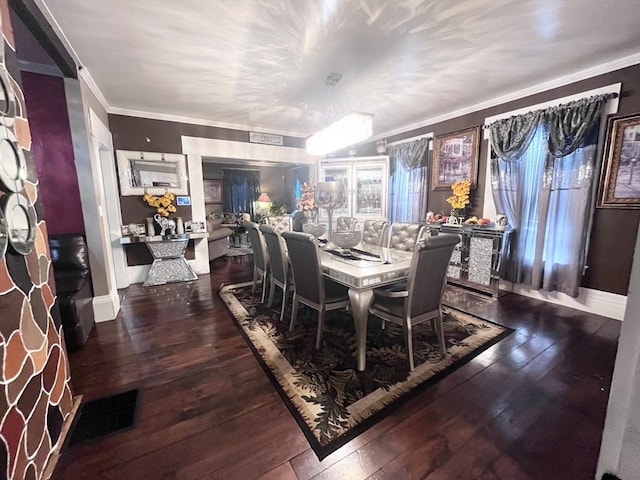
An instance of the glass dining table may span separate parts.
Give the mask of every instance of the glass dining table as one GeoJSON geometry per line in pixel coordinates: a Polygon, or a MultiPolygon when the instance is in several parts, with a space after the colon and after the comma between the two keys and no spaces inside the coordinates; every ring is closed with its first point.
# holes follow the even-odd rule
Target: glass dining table
{"type": "Polygon", "coordinates": [[[361,244],[347,252],[336,249],[329,249],[325,247],[321,247],[320,261],[324,275],[349,288],[348,293],[355,325],[357,348],[356,352],[357,368],[360,372],[366,369],[366,347],[368,312],[369,307],[373,298],[373,289],[401,281],[407,278],[411,264],[412,252],[361,244]]]}

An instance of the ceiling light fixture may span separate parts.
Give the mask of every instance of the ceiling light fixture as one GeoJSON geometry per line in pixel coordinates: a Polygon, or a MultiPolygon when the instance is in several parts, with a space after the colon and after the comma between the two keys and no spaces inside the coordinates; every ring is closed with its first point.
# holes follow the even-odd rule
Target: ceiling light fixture
{"type": "MultiPolygon", "coordinates": [[[[306,149],[309,154],[314,155],[321,156],[326,154],[362,141],[372,136],[372,132],[373,114],[355,112],[351,112],[308,138],[306,144],[306,149]]],[[[341,73],[333,72],[325,78],[325,84],[334,89],[343,76],[341,73]]]]}
{"type": "Polygon", "coordinates": [[[372,136],[372,123],[374,115],[363,113],[353,112],[308,138],[306,145],[307,152],[312,155],[324,155],[344,147],[363,141],[372,136]]]}

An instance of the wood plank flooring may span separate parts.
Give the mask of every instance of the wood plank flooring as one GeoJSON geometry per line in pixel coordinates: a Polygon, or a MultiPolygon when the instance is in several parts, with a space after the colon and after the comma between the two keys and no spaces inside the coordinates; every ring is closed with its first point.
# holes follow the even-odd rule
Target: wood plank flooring
{"type": "Polygon", "coordinates": [[[144,288],[137,284],[122,292],[122,310],[117,320],[97,325],[84,348],[70,356],[73,389],[87,400],[136,386],[141,388],[139,421],[136,428],[64,450],[54,474],[53,479],[292,479],[510,479],[593,479],[595,473],[620,326],[618,321],[513,295],[493,300],[452,288],[447,290],[447,302],[466,311],[514,328],[516,332],[410,401],[358,437],[320,462],[234,325],[217,293],[218,286],[252,279],[251,256],[214,260],[211,275],[190,283],[144,288]]]}

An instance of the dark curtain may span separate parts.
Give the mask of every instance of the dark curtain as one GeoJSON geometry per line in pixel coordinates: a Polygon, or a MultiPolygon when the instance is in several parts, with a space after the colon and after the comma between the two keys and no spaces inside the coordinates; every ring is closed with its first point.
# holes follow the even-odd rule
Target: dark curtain
{"type": "Polygon", "coordinates": [[[223,204],[225,212],[244,213],[250,213],[253,219],[254,213],[254,204],[257,199],[260,192],[260,172],[247,170],[233,170],[223,169],[223,204]]]}
{"type": "Polygon", "coordinates": [[[594,204],[593,199],[595,184],[597,142],[599,123],[605,104],[612,95],[600,95],[498,121],[490,125],[491,133],[490,139],[492,150],[496,155],[492,160],[492,186],[496,206],[506,214],[514,230],[511,254],[505,262],[504,278],[514,282],[530,284],[534,289],[562,292],[573,297],[578,296],[584,270],[594,204]]]}

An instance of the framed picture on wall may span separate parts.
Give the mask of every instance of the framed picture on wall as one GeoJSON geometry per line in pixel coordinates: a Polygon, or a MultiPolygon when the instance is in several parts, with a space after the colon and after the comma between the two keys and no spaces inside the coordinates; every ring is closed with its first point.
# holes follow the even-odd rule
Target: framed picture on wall
{"type": "Polygon", "coordinates": [[[635,114],[608,118],[607,137],[604,154],[601,177],[599,201],[597,206],[603,208],[640,208],[640,113],[635,114]]]}
{"type": "Polygon", "coordinates": [[[476,188],[479,151],[479,140],[480,126],[467,129],[443,135],[436,136],[434,142],[432,173],[432,190],[447,190],[457,181],[466,179],[470,180],[472,189],[476,188]]]}
{"type": "Polygon", "coordinates": [[[222,190],[222,180],[218,179],[211,179],[203,181],[204,187],[204,199],[205,203],[223,203],[222,190]]]}

